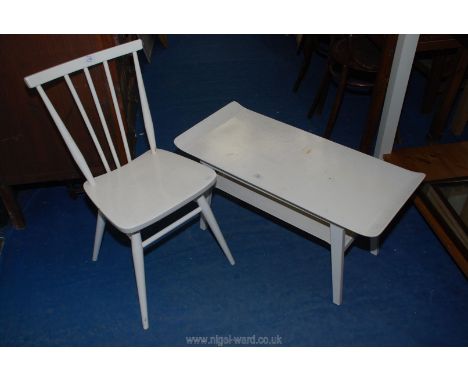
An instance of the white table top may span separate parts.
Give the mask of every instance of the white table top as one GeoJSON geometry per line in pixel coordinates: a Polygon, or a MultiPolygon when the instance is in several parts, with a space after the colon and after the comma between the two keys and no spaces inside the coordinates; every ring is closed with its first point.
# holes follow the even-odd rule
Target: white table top
{"type": "Polygon", "coordinates": [[[364,154],[307,132],[249,110],[234,102],[232,102],[174,139],[176,146],[183,151],[224,172],[265,191],[315,215],[353,232],[364,236],[373,237],[379,236],[424,178],[424,174],[409,171],[364,154]]]}

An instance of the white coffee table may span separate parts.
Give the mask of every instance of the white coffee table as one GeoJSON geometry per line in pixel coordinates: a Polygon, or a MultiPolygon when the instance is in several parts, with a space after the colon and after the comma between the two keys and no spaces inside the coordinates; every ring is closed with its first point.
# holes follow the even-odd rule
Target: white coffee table
{"type": "Polygon", "coordinates": [[[409,171],[249,110],[236,102],[232,102],[174,139],[176,146],[215,170],[218,175],[217,188],[255,207],[323,240],[331,245],[333,303],[340,305],[342,300],[344,252],[353,241],[356,234],[372,238],[374,247],[372,253],[377,254],[377,239],[424,178],[424,174],[409,171]]]}

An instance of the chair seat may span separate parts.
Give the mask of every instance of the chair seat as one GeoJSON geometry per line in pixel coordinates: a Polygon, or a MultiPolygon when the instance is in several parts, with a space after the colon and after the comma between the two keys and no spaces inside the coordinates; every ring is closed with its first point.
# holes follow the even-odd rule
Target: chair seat
{"type": "Polygon", "coordinates": [[[149,151],[118,169],[95,178],[95,186],[85,181],[84,188],[87,194],[96,206],[112,224],[125,233],[133,233],[163,218],[206,191],[215,183],[216,175],[213,170],[194,161],[173,153],[157,149],[155,153],[149,151]]]}

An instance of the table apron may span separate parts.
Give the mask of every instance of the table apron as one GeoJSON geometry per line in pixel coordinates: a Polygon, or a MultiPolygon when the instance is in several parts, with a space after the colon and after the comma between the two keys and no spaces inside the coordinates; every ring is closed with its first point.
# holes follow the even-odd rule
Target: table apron
{"type": "MultiPolygon", "coordinates": [[[[329,222],[296,207],[268,193],[258,189],[236,178],[232,177],[216,168],[209,166],[217,172],[217,177],[216,188],[225,192],[230,195],[271,215],[289,224],[324,241],[329,244],[331,243],[330,234],[330,222],[329,222]]],[[[351,245],[355,237],[354,233],[346,231],[345,238],[345,250],[351,245]]]]}

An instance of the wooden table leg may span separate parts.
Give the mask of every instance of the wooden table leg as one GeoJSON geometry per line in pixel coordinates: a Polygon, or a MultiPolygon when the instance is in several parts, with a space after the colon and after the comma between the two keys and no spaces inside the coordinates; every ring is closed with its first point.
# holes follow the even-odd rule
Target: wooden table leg
{"type": "Polygon", "coordinates": [[[330,223],[331,260],[332,270],[333,301],[337,305],[342,305],[343,278],[344,261],[345,241],[345,233],[344,229],[340,227],[330,223]]]}
{"type": "Polygon", "coordinates": [[[427,136],[428,141],[433,142],[440,140],[458,91],[462,83],[468,64],[468,50],[462,47],[459,50],[457,54],[457,62],[455,70],[451,75],[446,93],[444,95],[442,103],[435,115],[431,125],[430,130],[427,136]]]}
{"type": "Polygon", "coordinates": [[[375,139],[379,124],[382,110],[385,100],[386,92],[391,71],[394,54],[398,38],[398,35],[388,35],[385,39],[376,80],[372,93],[371,105],[370,106],[364,131],[362,136],[359,150],[364,153],[370,154],[372,144],[375,139]]]}
{"type": "Polygon", "coordinates": [[[10,217],[12,224],[16,229],[20,229],[25,228],[25,220],[22,212],[20,207],[17,202],[15,197],[13,191],[10,186],[0,184],[0,196],[7,211],[10,217]]]}

